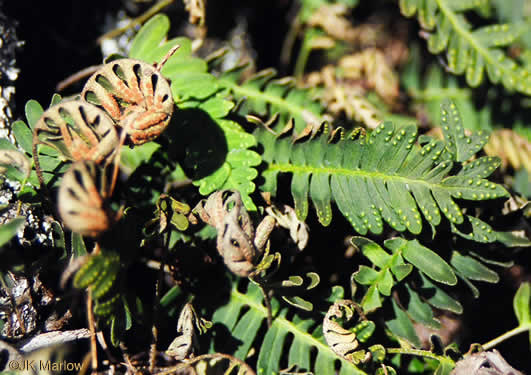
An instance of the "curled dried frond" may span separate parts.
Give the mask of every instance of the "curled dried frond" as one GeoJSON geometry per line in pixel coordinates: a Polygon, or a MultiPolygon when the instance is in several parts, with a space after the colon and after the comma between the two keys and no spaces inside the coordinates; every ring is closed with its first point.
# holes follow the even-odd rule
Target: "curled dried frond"
{"type": "Polygon", "coordinates": [[[189,22],[193,24],[198,24],[199,26],[203,26],[205,22],[205,16],[206,18],[205,11],[205,0],[184,0],[185,8],[189,13],[189,22]]]}
{"type": "Polygon", "coordinates": [[[322,28],[329,35],[336,39],[353,42],[358,38],[358,34],[353,27],[351,22],[346,18],[349,9],[345,4],[337,3],[339,4],[327,5],[323,5],[315,12],[312,15],[307,22],[309,26],[322,28]]]}
{"type": "Polygon", "coordinates": [[[337,300],[329,309],[323,321],[323,334],[327,343],[336,354],[356,364],[360,362],[365,362],[371,359],[371,353],[364,350],[359,350],[358,333],[362,336],[361,340],[364,341],[371,335],[374,329],[374,323],[369,321],[362,315],[360,307],[350,300],[337,300]],[[353,319],[355,314],[358,314],[362,320],[350,330],[343,327],[338,321],[341,320],[346,324],[350,324],[353,319]]]}
{"type": "Polygon", "coordinates": [[[464,359],[457,362],[456,366],[449,375],[480,375],[484,374],[501,375],[509,374],[518,375],[524,375],[521,372],[513,368],[502,356],[497,350],[492,350],[494,351],[476,353],[465,357],[464,359]]]}
{"type": "Polygon", "coordinates": [[[142,61],[131,59],[119,59],[106,64],[89,78],[81,95],[83,99],[105,110],[117,124],[126,132],[129,142],[134,145],[140,145],[158,137],[168,125],[173,112],[174,102],[169,83],[162,75],[158,69],[142,61]]]}
{"type": "Polygon", "coordinates": [[[212,323],[202,318],[198,317],[196,312],[191,303],[187,303],[183,308],[180,314],[177,325],[177,332],[179,336],[175,338],[167,349],[166,353],[178,360],[183,360],[194,356],[194,352],[198,347],[197,331],[201,334],[211,327],[212,323]]]}
{"type": "Polygon", "coordinates": [[[109,208],[107,203],[108,181],[107,170],[101,168],[92,161],[80,161],[73,164],[69,170],[65,173],[59,189],[58,198],[58,211],[65,225],[70,229],[85,236],[96,237],[110,228],[117,218],[117,215],[109,208]]]}
{"type": "Polygon", "coordinates": [[[217,252],[222,256],[227,267],[234,273],[240,276],[247,277],[254,271],[263,252],[270,234],[274,227],[269,219],[259,225],[256,232],[248,213],[243,204],[240,193],[236,191],[225,190],[211,194],[207,200],[199,203],[194,209],[204,222],[216,228],[217,232],[217,252]]]}
{"type": "Polygon", "coordinates": [[[283,205],[280,209],[274,206],[267,207],[266,212],[275,219],[277,224],[282,227],[289,230],[290,236],[301,252],[306,246],[309,238],[309,226],[298,218],[294,209],[287,205],[283,205]]]}
{"type": "Polygon", "coordinates": [[[340,59],[338,63],[338,67],[341,71],[344,78],[355,80],[364,79],[368,87],[375,90],[386,102],[393,103],[397,98],[399,94],[399,81],[397,76],[388,62],[387,64],[386,58],[382,51],[374,48],[370,48],[358,53],[346,56],[340,59]]]}
{"type": "Polygon", "coordinates": [[[111,163],[119,143],[118,135],[113,121],[104,111],[93,105],[79,100],[58,103],[45,111],[35,125],[33,137],[33,154],[38,174],[42,185],[42,177],[40,173],[37,145],[42,144],[54,148],[66,159],[75,161],[82,160],[91,160],[99,164],[107,164],[111,163]]]}
{"type": "Polygon", "coordinates": [[[377,109],[364,97],[365,89],[359,84],[352,81],[346,81],[336,75],[336,69],[330,65],[322,69],[321,72],[315,72],[310,74],[307,79],[307,83],[312,86],[320,85],[324,85],[324,90],[321,96],[321,100],[331,113],[335,115],[343,113],[349,118],[360,122],[372,129],[376,128],[382,121],[381,115],[377,109]]]}

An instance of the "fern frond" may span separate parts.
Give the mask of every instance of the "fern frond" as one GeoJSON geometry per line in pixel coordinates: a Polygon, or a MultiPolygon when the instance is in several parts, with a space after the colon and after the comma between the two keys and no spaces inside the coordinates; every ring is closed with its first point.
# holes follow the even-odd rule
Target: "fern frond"
{"type": "Polygon", "coordinates": [[[106,254],[101,253],[88,256],[86,261],[77,272],[74,278],[74,286],[78,288],[89,288],[92,294],[92,298],[96,301],[95,309],[95,313],[103,316],[111,314],[115,307],[115,303],[118,302],[120,295],[113,288],[116,284],[117,279],[120,268],[120,260],[118,254],[106,254]]]}
{"type": "Polygon", "coordinates": [[[323,338],[321,326],[311,319],[304,319],[296,315],[292,318],[287,318],[288,308],[279,309],[277,301],[273,299],[273,309],[274,317],[272,325],[263,338],[257,335],[267,316],[267,310],[262,304],[262,294],[259,288],[250,282],[246,292],[241,292],[234,284],[228,304],[217,309],[212,318],[213,323],[222,323],[240,343],[236,351],[233,355],[238,358],[244,359],[257,340],[261,341],[260,345],[254,346],[260,348],[257,361],[257,373],[269,374],[278,373],[280,369],[280,364],[283,356],[287,355],[287,366],[295,364],[302,368],[317,374],[335,373],[335,365],[338,360],[341,367],[340,374],[353,374],[362,375],[367,374],[355,365],[343,358],[338,357],[326,343],[323,338]],[[293,338],[288,348],[287,340],[292,334],[293,338]],[[317,352],[316,356],[311,355],[313,351],[317,352]]]}
{"type": "MultiPolygon", "coordinates": [[[[382,121],[380,111],[376,109],[374,105],[369,102],[365,96],[363,84],[354,84],[350,81],[346,81],[344,77],[353,78],[361,78],[361,68],[355,66],[356,60],[347,63],[351,64],[352,71],[348,73],[343,72],[342,60],[337,64],[339,65],[337,69],[330,65],[326,66],[319,72],[313,72],[309,74],[306,81],[308,85],[313,86],[323,85],[323,87],[318,96],[321,101],[332,115],[339,116],[342,112],[350,119],[354,119],[372,129],[376,128],[382,121]]],[[[366,77],[367,83],[373,86],[384,84],[388,93],[393,92],[395,87],[398,91],[398,80],[395,86],[380,75],[382,70],[386,70],[385,67],[377,70],[372,68],[372,77],[366,77]]],[[[343,58],[348,59],[351,57],[357,58],[357,54],[343,58]]],[[[365,55],[361,55],[364,64],[368,59],[364,58],[365,55]]]]}
{"type": "MultiPolygon", "coordinates": [[[[368,286],[361,301],[362,308],[367,312],[375,310],[382,306],[382,296],[390,296],[393,288],[404,280],[415,268],[423,275],[436,282],[448,285],[454,285],[458,282],[456,276],[450,265],[434,252],[422,245],[417,241],[407,241],[401,238],[390,239],[385,242],[385,246],[391,250],[391,254],[374,242],[363,237],[354,237],[351,242],[360,249],[363,255],[369,259],[374,266],[372,269],[362,264],[352,276],[352,280],[362,285],[368,286]]],[[[425,325],[435,328],[440,328],[439,323],[433,316],[431,309],[406,282],[406,288],[409,295],[409,303],[404,306],[415,320],[425,325]]],[[[456,312],[462,312],[461,305],[426,278],[422,284],[433,291],[431,298],[435,300],[434,306],[456,312]]]]}
{"type": "Polygon", "coordinates": [[[403,15],[410,18],[417,13],[422,27],[433,32],[428,41],[428,48],[432,53],[437,54],[446,50],[449,70],[455,74],[465,74],[468,84],[474,88],[482,82],[485,70],[491,82],[496,83],[500,82],[508,89],[531,95],[531,76],[529,70],[509,57],[499,48],[511,44],[527,30],[527,25],[523,23],[513,24],[497,24],[482,27],[474,30],[463,13],[470,10],[479,10],[487,4],[486,0],[455,1],[451,0],[400,0],[400,8],[403,15]]]}
{"type": "Polygon", "coordinates": [[[408,93],[417,105],[421,106],[423,116],[427,115],[432,124],[439,124],[440,118],[440,106],[444,101],[449,99],[453,101],[459,109],[460,114],[467,129],[474,130],[491,130],[491,126],[490,119],[486,118],[490,115],[488,106],[478,112],[474,104],[472,89],[465,85],[459,83],[458,77],[452,75],[446,74],[438,64],[433,64],[428,67],[425,75],[422,71],[422,63],[419,49],[414,45],[410,52],[410,58],[401,76],[401,80],[408,93]]]}
{"type": "Polygon", "coordinates": [[[208,72],[208,67],[205,61],[191,55],[191,41],[186,38],[178,38],[166,41],[166,36],[170,26],[168,18],[163,15],[158,15],[149,20],[134,38],[130,53],[131,57],[150,62],[160,61],[172,47],[178,44],[180,47],[174,55],[170,57],[162,69],[162,74],[171,81],[171,89],[176,104],[180,110],[175,113],[173,121],[177,124],[176,134],[172,138],[177,143],[175,147],[184,153],[183,167],[203,195],[207,195],[216,190],[233,189],[239,190],[247,209],[256,209],[249,195],[255,188],[253,181],[257,174],[255,167],[261,163],[260,155],[249,149],[257,144],[255,138],[227,116],[234,106],[232,102],[214,95],[224,87],[218,79],[208,72]]]}
{"type": "MultiPolygon", "coordinates": [[[[18,120],[13,123],[11,128],[18,147],[27,154],[33,155],[33,129],[44,112],[44,110],[40,103],[34,100],[29,100],[25,106],[25,110],[26,122],[18,120]]],[[[52,179],[55,185],[60,181],[56,178],[62,175],[69,167],[68,163],[65,163],[66,159],[55,149],[44,145],[39,148],[40,157],[40,164],[44,180],[47,185],[52,179]]],[[[29,183],[35,187],[40,185],[35,171],[32,171],[28,180],[29,183]]],[[[61,101],[61,96],[54,94],[51,101],[50,106],[53,106],[61,101]]]]}
{"type": "Polygon", "coordinates": [[[339,209],[359,234],[370,232],[377,234],[382,233],[384,221],[396,230],[418,234],[422,229],[421,211],[426,220],[433,226],[439,225],[443,214],[451,223],[458,224],[464,223],[464,217],[458,205],[452,198],[468,200],[484,200],[507,196],[505,189],[501,186],[479,177],[450,174],[454,163],[447,159],[445,142],[432,140],[421,147],[416,147],[417,129],[414,125],[399,128],[388,122],[384,122],[368,136],[357,139],[345,138],[336,143],[330,143],[326,127],[322,134],[306,142],[293,144],[288,138],[278,138],[262,129],[256,132],[257,137],[264,147],[263,159],[269,163],[264,173],[266,184],[263,188],[274,193],[276,189],[276,176],[280,173],[292,173],[291,189],[298,217],[303,221],[308,213],[308,195],[311,199],[321,223],[326,227],[331,221],[331,199],[335,201],[339,209]]]}
{"type": "Polygon", "coordinates": [[[280,129],[293,120],[295,133],[300,133],[308,126],[315,130],[326,120],[323,116],[324,109],[317,100],[313,99],[307,90],[295,87],[295,80],[289,77],[283,78],[276,78],[276,72],[272,69],[267,69],[259,72],[242,82],[238,83],[245,66],[239,66],[222,74],[219,78],[218,84],[223,87],[236,99],[242,101],[239,107],[239,112],[245,115],[250,114],[256,114],[263,118],[267,117],[272,118],[278,115],[278,121],[280,129]]]}

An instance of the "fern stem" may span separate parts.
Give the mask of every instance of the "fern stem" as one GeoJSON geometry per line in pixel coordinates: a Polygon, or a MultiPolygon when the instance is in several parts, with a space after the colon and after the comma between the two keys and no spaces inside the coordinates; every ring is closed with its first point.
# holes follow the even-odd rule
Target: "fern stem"
{"type": "Polygon", "coordinates": [[[87,294],[87,301],[86,299],[87,307],[87,321],[89,326],[90,334],[91,364],[92,369],[93,373],[97,371],[98,365],[97,348],[95,326],[95,322],[93,312],[93,300],[91,294],[93,293],[89,290],[87,294]]]}
{"type": "Polygon", "coordinates": [[[240,97],[250,98],[268,103],[273,106],[277,107],[286,113],[288,113],[294,117],[306,118],[310,115],[317,116],[317,122],[323,122],[320,113],[315,113],[309,108],[291,102],[280,96],[271,94],[267,92],[239,85],[236,83],[227,79],[222,79],[219,80],[220,85],[226,87],[240,97]]]}
{"type": "Polygon", "coordinates": [[[312,175],[317,174],[341,175],[355,177],[362,177],[374,179],[380,179],[383,181],[394,181],[405,184],[413,184],[424,185],[430,189],[433,189],[437,187],[441,187],[441,184],[435,183],[430,183],[424,180],[387,174],[376,171],[370,171],[358,169],[354,169],[331,167],[316,167],[309,165],[299,165],[287,163],[270,163],[266,169],[267,172],[272,171],[278,171],[284,173],[291,173],[293,174],[298,173],[303,174],[307,173],[312,175]]]}
{"type": "Polygon", "coordinates": [[[268,328],[271,328],[272,324],[272,309],[269,295],[266,289],[262,285],[258,284],[264,296],[264,302],[266,306],[267,312],[267,320],[268,328]]]}
{"type": "Polygon", "coordinates": [[[311,52],[311,46],[310,42],[312,37],[307,33],[304,38],[299,54],[297,58],[296,63],[294,70],[294,74],[297,79],[300,79],[304,72],[309,56],[311,52]]]}
{"type": "Polygon", "coordinates": [[[104,40],[114,38],[124,33],[128,30],[138,25],[140,25],[146,21],[154,15],[160,12],[164,8],[171,4],[176,0],[161,0],[156,3],[144,13],[138,17],[132,20],[130,23],[123,27],[115,29],[101,36],[96,40],[97,44],[101,45],[104,40]]]}
{"type": "Polygon", "coordinates": [[[429,351],[425,350],[412,349],[400,348],[387,348],[386,350],[388,354],[400,354],[416,356],[431,358],[440,361],[444,359],[446,359],[450,360],[449,358],[437,355],[429,351]]]}
{"type": "Polygon", "coordinates": [[[488,350],[494,347],[503,341],[521,333],[531,330],[531,323],[527,324],[525,324],[515,328],[497,337],[482,345],[483,350],[488,350]]]}
{"type": "Polygon", "coordinates": [[[293,22],[283,43],[280,56],[280,63],[286,67],[289,63],[291,56],[294,44],[301,25],[299,18],[298,18],[293,22]]]}

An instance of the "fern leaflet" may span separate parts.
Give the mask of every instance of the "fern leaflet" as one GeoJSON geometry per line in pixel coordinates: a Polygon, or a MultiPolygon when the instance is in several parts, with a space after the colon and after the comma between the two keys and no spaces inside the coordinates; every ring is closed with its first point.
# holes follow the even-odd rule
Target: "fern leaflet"
{"type": "Polygon", "coordinates": [[[457,1],[453,0],[400,0],[400,10],[407,17],[411,17],[418,13],[419,21],[422,27],[428,30],[435,30],[428,40],[428,48],[432,53],[437,54],[447,50],[446,54],[450,71],[459,75],[465,73],[468,84],[474,88],[482,82],[485,69],[491,82],[496,83],[501,82],[508,89],[531,95],[531,76],[526,67],[520,65],[515,61],[505,55],[499,47],[507,46],[513,42],[525,32],[527,28],[526,23],[510,24],[498,24],[486,26],[473,30],[463,13],[469,10],[480,10],[487,4],[486,0],[457,1]]]}
{"type": "Polygon", "coordinates": [[[296,133],[301,133],[308,125],[314,129],[318,128],[324,121],[323,113],[324,109],[317,100],[314,100],[306,90],[295,87],[295,80],[289,77],[279,79],[275,78],[276,72],[272,69],[260,71],[240,84],[237,82],[246,66],[239,66],[222,74],[219,78],[218,84],[223,87],[237,99],[243,99],[238,110],[244,114],[249,114],[253,113],[263,117],[269,116],[270,118],[279,117],[274,119],[282,127],[292,121],[296,133]]]}
{"type": "Polygon", "coordinates": [[[130,53],[131,57],[149,62],[160,61],[170,49],[179,44],[181,48],[166,62],[161,73],[171,81],[171,88],[176,104],[180,110],[174,116],[174,123],[178,124],[174,130],[177,134],[171,137],[175,148],[183,151],[182,165],[202,194],[207,195],[216,190],[227,189],[239,189],[247,209],[256,209],[249,195],[256,189],[253,180],[258,174],[254,167],[262,163],[259,154],[249,148],[256,146],[256,140],[237,123],[226,117],[234,106],[232,102],[221,98],[215,94],[223,88],[215,77],[208,72],[207,62],[192,55],[191,41],[183,37],[165,41],[170,26],[168,18],[162,15],[157,15],[148,21],[134,38],[130,53]]]}
{"type": "MultiPolygon", "coordinates": [[[[275,317],[272,325],[261,342],[257,362],[257,373],[270,374],[279,373],[281,357],[287,352],[288,358],[288,366],[296,364],[300,367],[317,374],[325,374],[334,373],[335,364],[338,360],[342,366],[339,374],[347,374],[362,375],[367,374],[351,362],[337,356],[326,343],[323,337],[321,325],[317,325],[312,319],[303,319],[296,315],[291,319],[287,319],[288,308],[280,308],[277,301],[273,300],[273,313],[275,317]],[[294,335],[288,350],[285,346],[289,335],[294,335]],[[312,350],[317,350],[317,357],[313,361],[311,354],[312,350]]],[[[265,322],[267,314],[266,308],[262,304],[262,293],[256,285],[249,283],[246,293],[238,291],[237,284],[233,286],[228,304],[217,309],[212,318],[213,323],[221,323],[226,326],[233,336],[241,342],[233,356],[242,359],[246,357],[255,340],[260,339],[256,336],[260,328],[265,322]]]]}
{"type": "MultiPolygon", "coordinates": [[[[264,189],[274,193],[276,189],[276,176],[280,173],[292,173],[291,189],[298,217],[303,221],[308,213],[308,196],[312,198],[320,223],[326,226],[330,223],[332,213],[330,201],[334,199],[339,209],[359,234],[370,232],[377,234],[383,233],[383,220],[396,230],[418,234],[422,229],[422,219],[418,209],[433,227],[441,223],[441,211],[452,224],[462,224],[465,219],[459,207],[452,198],[471,200],[484,200],[508,196],[504,188],[481,177],[474,176],[475,168],[468,169],[458,175],[450,175],[454,162],[448,159],[456,157],[447,151],[445,142],[432,139],[421,147],[416,147],[417,129],[414,125],[399,128],[386,121],[366,137],[355,139],[347,137],[334,144],[329,142],[329,134],[326,126],[321,135],[302,143],[293,143],[287,138],[278,138],[261,128],[255,134],[264,147],[263,159],[269,163],[264,175],[266,182],[264,189]]],[[[483,160],[484,163],[496,164],[496,160],[483,160]]],[[[487,142],[483,137],[480,142],[487,142]]]]}

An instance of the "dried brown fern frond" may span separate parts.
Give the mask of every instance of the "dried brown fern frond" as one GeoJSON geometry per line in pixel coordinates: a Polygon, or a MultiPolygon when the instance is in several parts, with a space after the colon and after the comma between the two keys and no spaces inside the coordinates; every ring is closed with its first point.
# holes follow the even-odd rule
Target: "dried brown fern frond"
{"type": "Polygon", "coordinates": [[[323,85],[324,89],[321,95],[321,100],[329,112],[335,115],[344,113],[347,118],[356,120],[364,124],[369,128],[376,128],[382,120],[380,113],[364,96],[364,88],[360,85],[350,81],[346,81],[338,77],[334,66],[330,65],[325,67],[319,72],[314,72],[308,75],[306,83],[311,86],[316,86],[323,85]]]}
{"type": "Polygon", "coordinates": [[[527,140],[512,130],[508,129],[501,129],[495,131],[492,133],[489,141],[485,147],[485,152],[490,156],[497,156],[501,158],[502,162],[502,168],[506,169],[508,165],[517,170],[523,167],[531,174],[531,143],[527,140]]]}
{"type": "Polygon", "coordinates": [[[316,12],[314,12],[307,22],[308,26],[321,28],[329,35],[335,39],[350,42],[355,42],[359,37],[359,32],[353,27],[351,22],[346,18],[349,8],[344,4],[337,3],[339,4],[322,5],[316,12]]]}
{"type": "Polygon", "coordinates": [[[383,52],[374,48],[370,48],[355,54],[349,55],[344,57],[339,60],[338,65],[340,72],[344,78],[354,80],[363,80],[369,89],[374,89],[387,103],[391,104],[395,101],[399,94],[399,81],[396,73],[387,61],[383,52]]]}
{"type": "Polygon", "coordinates": [[[321,98],[330,112],[335,114],[344,113],[348,117],[363,123],[370,128],[376,128],[382,119],[379,112],[365,97],[365,93],[369,90],[374,90],[383,100],[391,105],[395,102],[399,94],[399,82],[396,74],[388,63],[382,51],[374,48],[370,48],[355,54],[348,55],[340,59],[336,66],[330,65],[325,66],[321,71],[312,73],[307,76],[306,83],[311,86],[324,86],[324,91],[321,98]]]}

